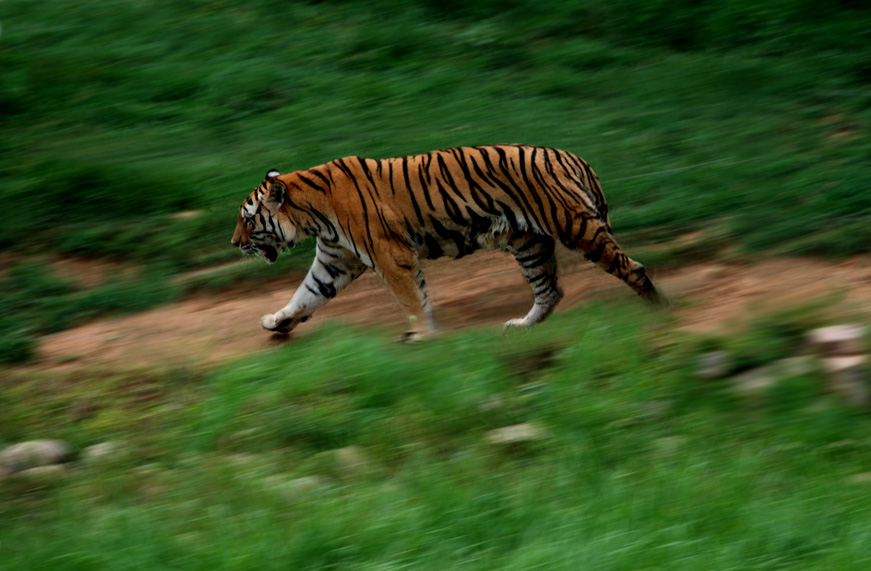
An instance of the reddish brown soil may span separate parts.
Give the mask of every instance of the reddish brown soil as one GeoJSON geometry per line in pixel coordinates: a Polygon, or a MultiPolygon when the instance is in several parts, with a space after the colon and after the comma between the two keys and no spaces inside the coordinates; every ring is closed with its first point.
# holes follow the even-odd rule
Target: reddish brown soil
{"type": "MultiPolygon", "coordinates": [[[[82,368],[179,367],[212,363],[226,358],[253,353],[304,336],[325,322],[336,319],[360,327],[376,325],[399,335],[406,320],[388,291],[374,274],[367,272],[288,339],[279,339],[259,328],[259,316],[280,309],[289,299],[302,274],[290,277],[287,284],[270,283],[252,291],[197,296],[173,305],[117,319],[96,322],[47,337],[42,342],[36,367],[65,370],[82,368]]],[[[685,328],[697,332],[716,332],[740,324],[750,317],[798,305],[839,292],[832,306],[834,316],[871,317],[871,258],[863,257],[837,262],[823,262],[804,259],[771,259],[752,265],[702,263],[655,275],[655,282],[674,304],[672,310],[685,328]]],[[[531,303],[531,293],[511,256],[500,252],[482,252],[460,260],[441,260],[428,263],[425,268],[437,321],[442,329],[453,330],[479,325],[498,325],[509,318],[524,315],[531,303]]],[[[608,303],[607,298],[633,298],[632,292],[619,281],[573,255],[563,253],[560,276],[566,295],[559,312],[584,303],[608,303]]]]}

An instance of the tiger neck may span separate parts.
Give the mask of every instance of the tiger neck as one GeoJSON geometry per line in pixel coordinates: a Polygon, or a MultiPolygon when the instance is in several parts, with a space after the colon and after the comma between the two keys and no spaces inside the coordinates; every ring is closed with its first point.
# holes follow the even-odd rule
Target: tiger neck
{"type": "Polygon", "coordinates": [[[283,178],[288,188],[288,199],[281,209],[282,214],[303,233],[309,236],[331,236],[337,234],[332,219],[332,209],[330,203],[333,192],[333,182],[327,165],[321,165],[313,168],[286,174],[283,178]]]}

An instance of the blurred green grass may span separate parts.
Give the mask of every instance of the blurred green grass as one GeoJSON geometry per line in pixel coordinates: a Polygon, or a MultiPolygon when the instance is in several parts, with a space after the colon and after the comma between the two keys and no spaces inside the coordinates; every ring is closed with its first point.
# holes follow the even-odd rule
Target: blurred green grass
{"type": "MultiPolygon", "coordinates": [[[[4,2],[2,47],[4,112],[3,198],[35,206],[6,224],[0,242],[5,248],[125,257],[148,263],[167,260],[189,268],[203,252],[224,247],[236,204],[272,165],[292,171],[348,154],[391,156],[462,144],[515,140],[564,147],[585,156],[600,172],[621,230],[700,222],[724,216],[736,218],[735,238],[752,249],[867,220],[871,204],[861,189],[868,164],[868,11],[848,7],[822,14],[797,1],[717,3],[703,10],[692,3],[577,3],[569,7],[557,2],[463,3],[462,7],[411,1],[360,3],[108,2],[55,3],[51,15],[27,1],[4,2]],[[155,222],[153,217],[191,209],[206,209],[199,223],[155,222]]],[[[825,237],[820,252],[843,255],[825,237]]],[[[845,243],[848,253],[868,246],[845,243]]]]}
{"type": "Polygon", "coordinates": [[[770,346],[752,365],[763,365],[800,350],[805,331],[822,319],[813,309],[758,322],[734,337],[717,340],[690,338],[657,314],[637,311],[637,302],[619,302],[556,314],[546,326],[508,337],[489,329],[465,331],[418,346],[399,346],[380,333],[328,326],[285,347],[224,365],[212,372],[182,370],[23,376],[0,390],[5,437],[11,440],[49,436],[69,440],[77,450],[108,439],[122,442],[122,453],[101,462],[79,464],[55,480],[0,480],[0,541],[5,546],[3,568],[271,569],[369,569],[402,568],[525,569],[536,566],[576,569],[578,565],[610,569],[861,568],[871,557],[871,503],[861,476],[869,472],[869,420],[829,395],[816,371],[783,379],[760,399],[744,400],[728,380],[700,381],[692,376],[697,353],[720,345],[739,358],[749,344],[770,346]],[[487,443],[488,430],[529,421],[546,430],[546,438],[529,446],[502,448],[487,443]],[[366,459],[366,469],[349,470],[337,464],[334,450],[354,445],[366,459]],[[306,490],[280,484],[313,476],[320,483],[306,490]]]}

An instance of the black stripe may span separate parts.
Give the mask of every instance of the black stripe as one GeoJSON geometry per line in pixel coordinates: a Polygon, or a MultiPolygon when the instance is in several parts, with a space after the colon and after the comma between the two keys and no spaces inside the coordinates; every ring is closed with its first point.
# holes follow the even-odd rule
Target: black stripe
{"type": "Polygon", "coordinates": [[[428,170],[424,166],[423,162],[422,160],[418,167],[418,176],[421,187],[421,191],[423,194],[427,204],[430,210],[436,210],[430,196],[428,179],[429,175],[428,170]]]}
{"type": "Polygon", "coordinates": [[[372,187],[377,194],[377,185],[371,173],[366,164],[366,159],[359,157],[355,157],[358,161],[361,168],[364,174],[369,181],[372,187]]]}
{"type": "MultiPolygon", "coordinates": [[[[571,177],[573,176],[580,182],[578,191],[589,199],[588,189],[576,174],[571,171],[573,170],[566,165],[565,161],[568,157],[568,153],[562,151],[555,154],[556,159],[567,176],[571,177]]],[[[571,196],[575,193],[560,184],[560,187],[566,191],[567,196],[571,196]]],[[[580,204],[585,208],[588,208],[584,205],[582,200],[579,200],[580,204]]],[[[555,181],[559,182],[559,179],[555,177],[555,181]]],[[[594,200],[590,201],[595,204],[594,200]]]]}
{"type": "Polygon", "coordinates": [[[378,192],[378,186],[372,175],[371,171],[366,164],[366,159],[360,157],[356,157],[360,164],[360,166],[371,185],[368,189],[373,202],[374,207],[383,228],[385,237],[391,235],[399,241],[404,241],[404,237],[397,233],[388,222],[384,214],[384,209],[379,207],[380,200],[380,196],[378,192]]]}
{"type": "Polygon", "coordinates": [[[343,256],[339,253],[331,252],[325,249],[321,248],[319,252],[334,259],[338,259],[343,256]]]}
{"type": "Polygon", "coordinates": [[[319,231],[318,235],[323,237],[329,241],[337,241],[339,237],[336,229],[333,223],[323,214],[316,210],[310,210],[309,213],[316,219],[319,229],[323,226],[324,230],[319,231]]]}
{"type": "Polygon", "coordinates": [[[552,257],[549,252],[536,252],[522,257],[514,256],[519,264],[530,267],[539,267],[552,257]]]}
{"type": "MultiPolygon", "coordinates": [[[[578,232],[576,234],[572,239],[572,243],[577,243],[581,241],[585,241],[584,237],[587,231],[588,219],[587,215],[581,214],[579,217],[581,221],[581,225],[578,232]]],[[[568,227],[567,227],[569,235],[570,235],[573,224],[574,219],[568,216],[568,227]]]]}
{"type": "Polygon", "coordinates": [[[421,167],[426,175],[426,182],[427,186],[431,184],[431,166],[433,158],[433,153],[428,153],[421,157],[421,167]]]}
{"type": "MultiPolygon", "coordinates": [[[[532,180],[528,179],[524,169],[523,176],[529,186],[529,191],[533,199],[538,206],[538,212],[543,221],[546,216],[545,205],[541,197],[541,192],[546,192],[545,185],[538,182],[538,169],[536,163],[536,156],[540,149],[533,148],[530,160],[530,167],[532,176],[532,180]]],[[[543,223],[537,218],[536,220],[539,230],[543,230],[543,223]]]]}
{"type": "Polygon", "coordinates": [[[620,260],[620,255],[615,256],[610,266],[605,271],[610,274],[614,274],[621,267],[620,260]]]}
{"type": "Polygon", "coordinates": [[[309,274],[316,283],[318,287],[320,294],[324,297],[328,299],[332,299],[337,295],[337,291],[334,284],[330,282],[325,282],[320,280],[312,274],[309,274]]]}
{"type": "Polygon", "coordinates": [[[343,228],[343,232],[345,236],[348,240],[356,256],[360,259],[360,252],[353,233],[351,231],[351,222],[350,218],[348,218],[343,228]]]}
{"type": "Polygon", "coordinates": [[[340,168],[353,183],[355,187],[360,200],[363,211],[363,219],[366,229],[366,233],[365,238],[368,243],[369,247],[368,253],[373,255],[376,250],[372,236],[368,208],[364,194],[351,170],[345,163],[343,159],[338,159],[337,163],[340,168]]]}
{"type": "Polygon", "coordinates": [[[495,208],[492,196],[485,192],[473,178],[465,161],[466,157],[462,148],[450,149],[463,173],[473,202],[477,205],[485,212],[492,215],[500,215],[503,213],[495,208]]]}
{"type": "Polygon", "coordinates": [[[410,184],[410,179],[408,169],[408,157],[403,157],[401,160],[402,167],[405,184],[411,201],[417,217],[421,225],[425,224],[420,207],[414,195],[414,191],[410,184]]]}
{"type": "Polygon", "coordinates": [[[311,187],[315,188],[315,189],[324,194],[326,193],[325,188],[319,185],[312,180],[307,178],[301,174],[297,173],[300,180],[301,180],[311,187]]]}
{"type": "Polygon", "coordinates": [[[442,185],[441,181],[436,180],[436,185],[444,204],[445,210],[452,221],[459,225],[464,225],[468,222],[462,216],[461,212],[455,201],[451,198],[449,194],[442,185]]]}
{"type": "Polygon", "coordinates": [[[396,194],[396,188],[393,181],[393,169],[394,161],[390,160],[388,163],[389,169],[388,178],[393,196],[397,195],[396,194]]]}
{"type": "MultiPolygon", "coordinates": [[[[518,149],[518,161],[520,168],[521,177],[529,190],[529,194],[531,194],[538,204],[541,212],[543,209],[543,204],[541,203],[534,186],[527,173],[525,158],[526,159],[525,151],[523,147],[518,148],[518,149]]],[[[522,193],[521,195],[527,208],[535,221],[539,225],[538,219],[528,201],[525,193],[522,193]]]]}
{"type": "Polygon", "coordinates": [[[325,184],[325,188],[329,189],[330,185],[330,181],[324,174],[320,172],[320,170],[309,169],[308,172],[319,178],[325,184]]]}
{"type": "Polygon", "coordinates": [[[559,178],[554,169],[555,163],[559,163],[558,158],[559,154],[555,152],[552,158],[546,162],[546,169],[550,180],[560,192],[551,195],[551,199],[559,202],[564,212],[571,210],[571,204],[567,199],[572,194],[570,190],[564,186],[559,182],[559,178]]]}
{"type": "Polygon", "coordinates": [[[448,229],[437,220],[434,216],[430,215],[430,221],[433,229],[444,241],[451,241],[456,244],[458,252],[457,257],[462,257],[476,250],[474,245],[468,243],[465,236],[460,232],[448,229]]]}
{"type": "Polygon", "coordinates": [[[594,251],[586,255],[589,260],[597,264],[601,259],[604,253],[606,244],[603,240],[596,248],[594,251]]]}
{"type": "Polygon", "coordinates": [[[322,262],[321,264],[330,276],[330,277],[334,279],[338,277],[347,273],[343,268],[330,264],[325,264],[322,262]]]}
{"type": "Polygon", "coordinates": [[[467,202],[466,197],[457,186],[455,181],[442,154],[439,154],[437,160],[439,172],[446,183],[448,188],[452,189],[456,195],[457,198],[463,202],[467,202]]]}
{"type": "Polygon", "coordinates": [[[544,243],[547,238],[543,235],[536,234],[532,236],[534,237],[528,239],[519,246],[513,246],[515,252],[522,252],[527,250],[534,246],[544,243]]]}
{"type": "MultiPolygon", "coordinates": [[[[381,224],[383,231],[385,237],[393,236],[398,241],[404,242],[406,237],[399,234],[388,221],[385,215],[384,209],[380,207],[381,198],[378,189],[378,185],[366,163],[367,159],[359,157],[354,157],[359,161],[360,166],[369,182],[370,186],[366,188],[372,200],[373,206],[381,224]]],[[[355,178],[354,182],[357,187],[358,192],[362,192],[355,178]]],[[[371,233],[367,222],[367,232],[371,233]]],[[[374,252],[374,243],[372,246],[374,252]]],[[[380,169],[380,161],[378,164],[380,169]]]]}
{"type": "Polygon", "coordinates": [[[600,224],[596,229],[593,235],[588,242],[593,243],[598,239],[598,237],[601,233],[605,232],[605,230],[604,226],[600,224]]]}
{"type": "MultiPolygon", "coordinates": [[[[486,182],[493,186],[497,186],[503,190],[512,200],[525,218],[536,219],[533,213],[529,211],[529,205],[522,190],[517,186],[513,178],[509,176],[508,179],[515,187],[517,191],[515,194],[507,184],[494,174],[486,175],[479,166],[477,161],[472,161],[475,172],[486,182]]],[[[495,171],[486,154],[481,148],[474,148],[479,152],[488,169],[492,173],[495,171]]],[[[512,211],[511,220],[512,218],[511,227],[517,229],[516,220],[512,209],[508,208],[512,211]]]]}
{"type": "Polygon", "coordinates": [[[443,256],[444,252],[441,246],[437,240],[431,235],[428,234],[424,236],[424,244],[428,250],[427,259],[435,259],[443,256]]]}
{"type": "Polygon", "coordinates": [[[498,203],[502,210],[502,214],[507,220],[510,227],[514,229],[518,228],[517,220],[515,215],[513,211],[510,206],[500,201],[498,203]]]}
{"type": "MultiPolygon", "coordinates": [[[[562,197],[554,196],[556,189],[550,186],[550,181],[545,179],[552,179],[552,175],[545,176],[537,165],[533,165],[532,174],[539,184],[538,188],[542,191],[547,198],[547,202],[550,207],[550,212],[551,218],[548,226],[551,230],[559,228],[559,216],[560,212],[557,207],[557,200],[562,197]]],[[[550,165],[551,167],[550,149],[544,149],[544,162],[546,171],[550,165]]],[[[546,219],[546,214],[543,210],[542,217],[546,219]]],[[[561,214],[566,215],[566,210],[563,210],[561,214]]]]}

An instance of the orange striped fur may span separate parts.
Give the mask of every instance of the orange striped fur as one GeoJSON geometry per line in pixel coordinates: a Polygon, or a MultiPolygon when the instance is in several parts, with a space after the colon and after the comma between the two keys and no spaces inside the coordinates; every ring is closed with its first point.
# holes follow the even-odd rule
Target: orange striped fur
{"type": "Polygon", "coordinates": [[[534,292],[534,306],[525,317],[507,321],[507,327],[525,327],[544,320],[563,296],[556,277],[555,241],[573,249],[620,279],[645,300],[659,302],[658,292],[641,264],[624,255],[612,234],[607,206],[598,178],[586,162],[571,153],[551,148],[522,145],[497,145],[446,149],[419,155],[377,160],[350,156],[305,170],[284,174],[272,170],[242,205],[232,243],[247,253],[263,253],[269,263],[283,250],[304,237],[317,237],[317,252],[313,266],[289,303],[276,313],[263,316],[261,323],[268,330],[287,332],[305,320],[368,267],[382,278],[412,321],[412,339],[435,331],[420,262],[420,258],[461,257],[479,249],[502,249],[514,254],[534,292]]]}

